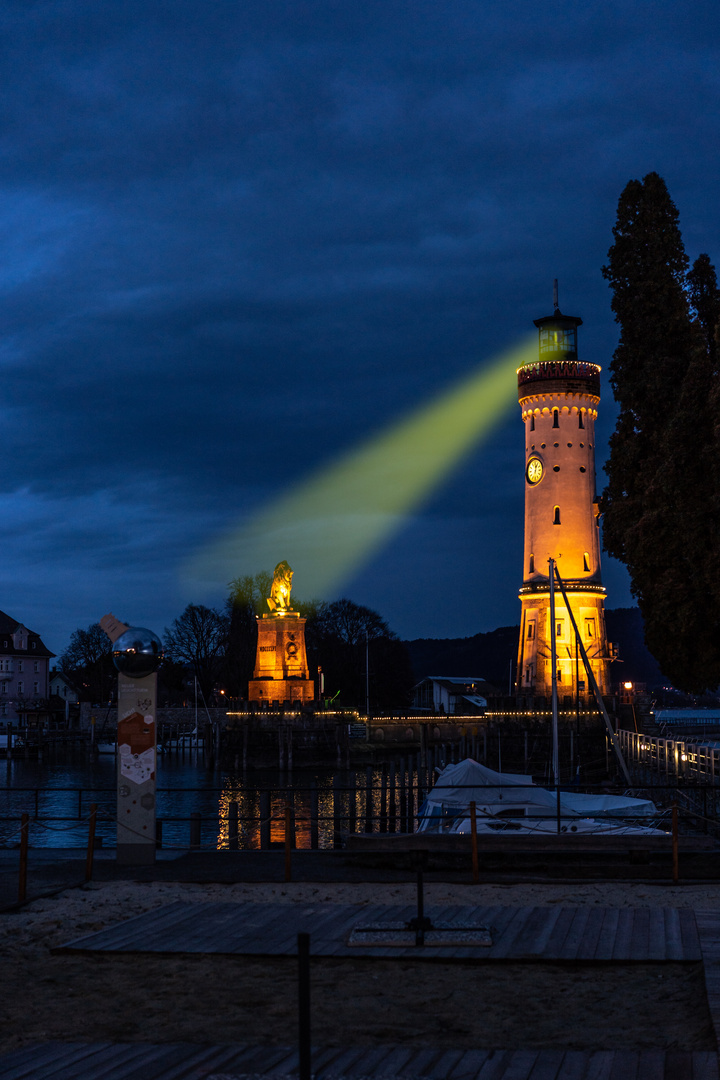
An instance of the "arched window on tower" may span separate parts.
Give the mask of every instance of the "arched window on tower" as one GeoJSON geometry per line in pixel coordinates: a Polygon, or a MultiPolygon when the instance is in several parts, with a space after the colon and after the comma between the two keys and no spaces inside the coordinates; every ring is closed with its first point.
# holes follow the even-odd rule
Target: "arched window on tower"
{"type": "Polygon", "coordinates": [[[530,554],[529,559],[529,573],[534,573],[535,571],[534,554],[530,554]]]}
{"type": "Polygon", "coordinates": [[[578,413],[578,421],[579,421],[578,425],[579,429],[584,429],[584,423],[583,414],[581,410],[579,410],[578,413]]]}
{"type": "Polygon", "coordinates": [[[584,551],[584,560],[583,558],[584,566],[584,571],[589,573],[590,569],[589,553],[584,551]]]}
{"type": "Polygon", "coordinates": [[[535,430],[535,418],[534,413],[531,413],[531,415],[530,420],[531,418],[530,430],[533,431],[535,430]]]}
{"type": "Polygon", "coordinates": [[[560,514],[560,510],[559,506],[554,506],[554,512],[553,525],[561,525],[560,514]]]}
{"type": "Polygon", "coordinates": [[[559,428],[559,409],[553,409],[553,428],[559,428]]]}

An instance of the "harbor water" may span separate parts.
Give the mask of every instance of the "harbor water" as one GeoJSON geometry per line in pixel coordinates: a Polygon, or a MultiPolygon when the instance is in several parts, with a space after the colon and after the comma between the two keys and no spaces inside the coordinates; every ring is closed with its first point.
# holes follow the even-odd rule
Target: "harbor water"
{"type": "MultiPolygon", "coordinates": [[[[228,813],[231,802],[238,803],[238,847],[244,849],[260,848],[261,792],[268,792],[270,807],[270,839],[272,846],[284,842],[286,805],[292,807],[297,848],[311,847],[311,808],[316,800],[318,843],[321,848],[332,847],[339,806],[344,827],[362,827],[367,815],[367,773],[337,772],[328,768],[300,769],[285,773],[274,769],[243,771],[207,766],[201,749],[181,754],[157,755],[156,818],[162,822],[162,847],[186,850],[190,845],[190,815],[200,815],[200,847],[207,850],[228,848],[228,813]]],[[[0,847],[12,847],[19,843],[21,813],[30,815],[30,844],[34,847],[61,848],[86,846],[91,803],[98,805],[96,835],[107,848],[116,844],[116,762],[113,754],[92,757],[85,752],[64,752],[35,762],[18,757],[0,762],[0,847]]],[[[371,812],[377,828],[382,816],[381,770],[372,769],[371,812]]]]}

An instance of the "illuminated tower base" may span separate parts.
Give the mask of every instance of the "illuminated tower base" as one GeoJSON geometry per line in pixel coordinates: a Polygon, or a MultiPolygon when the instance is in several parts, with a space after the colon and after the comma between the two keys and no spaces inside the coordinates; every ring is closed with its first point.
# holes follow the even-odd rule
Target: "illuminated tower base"
{"type": "Polygon", "coordinates": [[[258,619],[258,642],[254,677],[249,683],[249,701],[268,704],[298,701],[302,703],[312,702],[314,698],[314,681],[309,679],[305,642],[305,619],[291,611],[281,615],[265,615],[258,619]]]}
{"type": "Polygon", "coordinates": [[[577,328],[583,320],[561,314],[556,303],[554,315],[534,321],[539,330],[539,360],[518,369],[518,394],[525,430],[526,453],[524,579],[520,594],[522,613],[516,686],[518,695],[550,698],[552,690],[551,635],[555,638],[557,657],[557,687],[561,703],[589,695],[589,686],[563,597],[558,589],[555,593],[555,621],[552,627],[549,606],[549,558],[554,559],[565,586],[574,619],[601,694],[610,693],[609,664],[613,655],[607,641],[604,612],[605,591],[601,578],[598,504],[595,494],[594,426],[600,397],[599,366],[577,360],[577,328]]]}
{"type": "MultiPolygon", "coordinates": [[[[552,630],[550,623],[549,586],[541,590],[530,586],[521,590],[522,613],[518,660],[518,691],[520,695],[544,697],[549,700],[552,692],[550,637],[552,630]]],[[[604,612],[604,588],[592,591],[565,586],[575,622],[601,694],[609,693],[609,646],[607,641],[604,612]]],[[[557,690],[561,704],[569,705],[578,698],[584,702],[591,692],[582,660],[576,647],[575,634],[560,590],[555,591],[555,635],[557,655],[557,690]]]]}

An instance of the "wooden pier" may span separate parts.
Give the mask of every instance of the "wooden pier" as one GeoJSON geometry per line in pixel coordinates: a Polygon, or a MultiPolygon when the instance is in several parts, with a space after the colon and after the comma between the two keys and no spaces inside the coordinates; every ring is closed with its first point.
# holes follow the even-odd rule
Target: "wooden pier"
{"type": "MultiPolygon", "coordinates": [[[[410,918],[416,911],[412,905],[175,902],[61,946],[54,952],[190,954],[280,957],[295,957],[298,932],[311,932],[313,958],[362,958],[369,965],[377,958],[482,965],[510,962],[567,965],[570,974],[578,964],[655,964],[704,963],[709,1005],[717,1034],[720,1019],[720,917],[716,912],[666,907],[615,908],[600,906],[429,906],[426,912],[435,922],[480,920],[492,927],[492,947],[354,949],[347,944],[350,930],[359,923],[410,918]]],[[[371,1078],[414,1080],[719,1080],[717,1051],[668,1049],[614,1050],[610,1029],[607,1046],[599,1049],[462,1047],[456,1049],[393,1045],[354,1046],[349,1032],[347,1045],[313,1047],[312,1076],[332,1080],[371,1078]]],[[[234,1080],[298,1078],[298,1048],[287,1045],[150,1043],[46,1042],[0,1056],[0,1080],[212,1080],[234,1080]]]]}
{"type": "Polygon", "coordinates": [[[441,909],[429,908],[426,912],[434,923],[471,922],[491,927],[493,946],[419,947],[353,947],[347,941],[354,925],[410,920],[417,911],[413,905],[376,906],[326,903],[319,905],[271,903],[194,903],[176,902],[60,947],[55,952],[72,951],[140,953],[173,953],[260,956],[296,956],[297,933],[310,933],[313,957],[378,957],[417,961],[454,960],[565,962],[698,962],[703,959],[695,916],[691,909],[542,906],[522,907],[452,905],[441,909]]]}
{"type": "MultiPolygon", "coordinates": [[[[482,1049],[462,1051],[422,1049],[394,1046],[366,1048],[320,1048],[313,1053],[313,1074],[316,1080],[365,1080],[372,1077],[399,1080],[718,1080],[717,1056],[714,1052],[527,1050],[482,1049]]],[[[53,1043],[18,1051],[0,1058],[0,1080],[130,1080],[286,1080],[297,1080],[299,1065],[297,1049],[247,1045],[202,1046],[181,1044],[53,1043]]]]}

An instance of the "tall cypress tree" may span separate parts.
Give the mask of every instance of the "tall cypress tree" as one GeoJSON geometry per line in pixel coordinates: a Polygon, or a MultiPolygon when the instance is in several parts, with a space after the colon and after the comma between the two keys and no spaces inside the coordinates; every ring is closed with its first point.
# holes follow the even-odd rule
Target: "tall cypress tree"
{"type": "Polygon", "coordinates": [[[711,402],[718,394],[714,334],[719,312],[717,283],[708,256],[700,256],[690,273],[678,223],[678,212],[661,177],[652,172],[641,181],[630,181],[620,198],[608,264],[602,269],[613,290],[612,307],[620,327],[620,339],[610,367],[612,384],[620,411],[607,466],[608,484],[603,495],[605,549],[627,565],[645,624],[646,642],[666,675],[681,689],[697,691],[720,685],[720,572],[717,547],[720,534],[720,489],[714,466],[718,445],[711,402]]]}
{"type": "Polygon", "coordinates": [[[701,254],[696,260],[687,276],[690,301],[701,329],[707,353],[712,365],[716,365],[718,352],[717,347],[716,334],[720,326],[720,289],[718,289],[716,271],[707,254],[701,254]]]}

